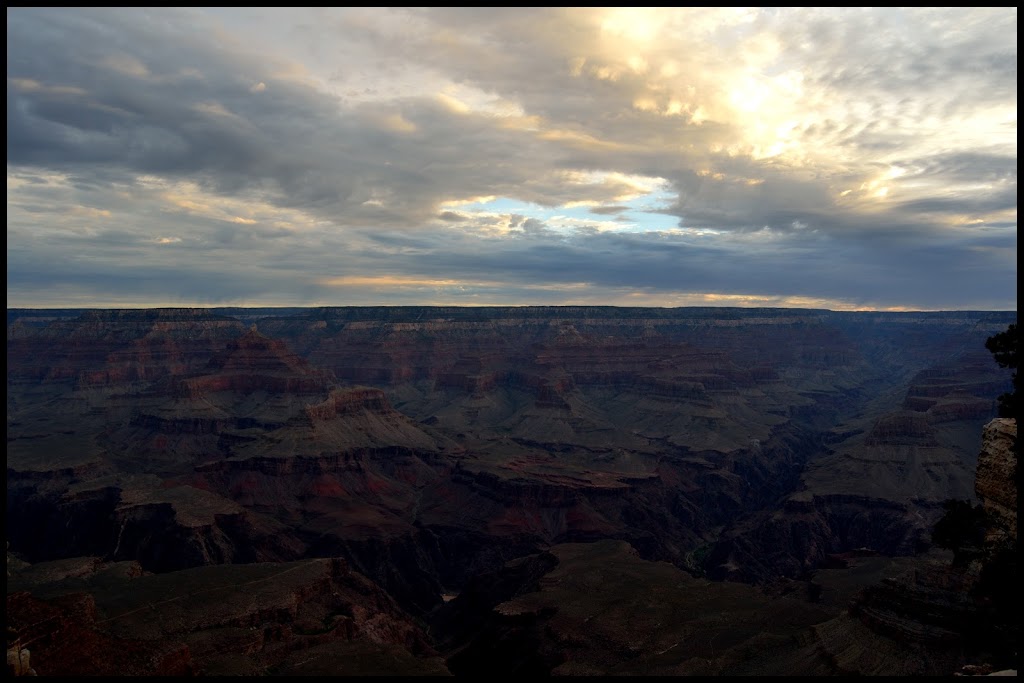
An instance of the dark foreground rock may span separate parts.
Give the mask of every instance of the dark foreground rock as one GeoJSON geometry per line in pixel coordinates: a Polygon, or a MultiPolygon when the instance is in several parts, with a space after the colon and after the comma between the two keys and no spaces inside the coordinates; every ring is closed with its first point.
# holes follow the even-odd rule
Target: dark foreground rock
{"type": "Polygon", "coordinates": [[[448,673],[424,633],[381,589],[338,559],[202,567],[148,576],[135,563],[106,563],[87,558],[22,567],[8,577],[7,616],[9,649],[28,649],[32,667],[38,675],[262,675],[276,673],[314,675],[343,662],[344,673],[405,675],[448,673]]]}

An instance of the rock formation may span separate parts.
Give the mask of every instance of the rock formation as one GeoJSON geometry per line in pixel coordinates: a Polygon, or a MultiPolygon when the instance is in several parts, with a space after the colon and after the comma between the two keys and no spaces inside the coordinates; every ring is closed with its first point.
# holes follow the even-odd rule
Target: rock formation
{"type": "MultiPolygon", "coordinates": [[[[366,592],[394,600],[394,619],[454,624],[443,598],[461,592],[460,613],[498,640],[488,644],[471,632],[444,635],[457,670],[468,671],[508,633],[522,646],[541,647],[530,671],[586,672],[591,656],[602,672],[782,672],[751,653],[768,641],[723,625],[714,652],[663,643],[650,633],[641,647],[608,625],[618,655],[645,663],[635,670],[600,658],[597,641],[571,645],[588,622],[550,617],[573,597],[535,586],[595,553],[631,576],[657,577],[655,585],[713,594],[732,620],[743,620],[742,601],[771,613],[765,593],[813,595],[813,572],[857,550],[867,556],[913,554],[928,546],[928,533],[947,498],[972,498],[982,424],[996,412],[993,397],[1009,384],[997,367],[975,351],[1015,313],[862,314],[770,309],[706,309],[356,307],[284,310],[8,311],[8,463],[7,533],[12,549],[35,567],[82,556],[168,578],[220,567],[266,567],[318,558],[343,558],[348,572],[366,577],[366,592]],[[537,590],[546,596],[524,613],[491,611],[537,590]],[[689,575],[761,585],[723,587],[689,575]],[[480,575],[495,578],[495,593],[479,588],[480,575]],[[474,593],[487,609],[463,609],[474,593]]],[[[298,639],[294,626],[269,627],[265,641],[184,618],[184,630],[140,639],[89,622],[87,604],[41,591],[38,581],[16,605],[60,620],[84,613],[82,642],[137,648],[137,671],[242,670],[311,673],[390,658],[409,671],[421,671],[427,652],[388,625],[388,638],[298,639]],[[233,664],[203,659],[224,645],[233,664]],[[278,636],[309,649],[301,659],[278,636]],[[151,648],[156,641],[183,644],[187,650],[151,648]],[[187,635],[193,627],[207,634],[199,645],[187,635]]],[[[840,610],[786,606],[800,617],[767,639],[810,647],[786,646],[779,662],[807,672],[868,671],[853,653],[827,649],[810,628],[830,621],[840,610]]],[[[881,590],[843,618],[866,629],[907,628],[883,606],[919,604],[881,590]]],[[[1008,529],[1010,494],[998,486],[1007,462],[983,459],[977,494],[1008,529]]],[[[101,571],[91,580],[69,575],[46,584],[77,585],[102,605],[101,571]]],[[[631,593],[639,604],[617,614],[644,629],[656,629],[638,613],[661,598],[631,593]]],[[[43,652],[30,646],[32,667],[44,671],[43,652]]],[[[670,601],[685,613],[689,603],[673,593],[670,601]]]]}
{"type": "Polygon", "coordinates": [[[1000,392],[999,371],[990,358],[985,364],[976,352],[968,352],[949,362],[927,368],[912,376],[901,401],[893,400],[867,414],[851,417],[825,434],[820,455],[811,458],[801,477],[801,483],[779,510],[763,512],[729,529],[707,559],[709,576],[759,581],[779,571],[796,577],[818,565],[828,554],[864,547],[887,554],[909,555],[929,547],[931,529],[940,516],[945,499],[973,499],[983,421],[995,414],[994,396],[1000,392]]]}
{"type": "Polygon", "coordinates": [[[1017,427],[1016,419],[997,418],[986,425],[983,438],[983,448],[978,460],[975,490],[992,522],[988,540],[994,545],[1004,540],[1017,541],[1018,500],[1017,479],[1017,455],[1016,451],[1017,427]]]}
{"type": "MultiPolygon", "coordinates": [[[[557,545],[542,554],[520,559],[469,584],[463,593],[439,609],[433,619],[441,647],[449,651],[449,666],[456,675],[480,675],[496,666],[519,675],[862,675],[907,676],[986,673],[999,668],[1002,675],[1016,675],[1016,612],[995,610],[978,591],[979,571],[950,565],[949,553],[934,553],[895,561],[867,551],[832,557],[835,568],[817,572],[808,594],[792,587],[773,597],[746,585],[697,580],[666,564],[645,562],[626,544],[603,541],[586,544],[557,545]]],[[[978,468],[978,492],[1006,500],[1007,487],[1014,487],[1008,447],[1016,428],[1012,421],[995,420],[987,425],[978,468]]],[[[1006,541],[1006,517],[995,516],[993,526],[1001,533],[989,536],[997,543],[1006,541]]]]}
{"type": "Polygon", "coordinates": [[[56,578],[45,564],[19,570],[8,582],[7,626],[21,644],[31,643],[33,666],[40,675],[257,675],[301,669],[306,653],[315,648],[318,658],[347,659],[348,672],[356,675],[398,673],[448,673],[422,632],[385,593],[367,579],[350,570],[342,559],[267,564],[219,565],[156,575],[125,573],[124,563],[111,565],[95,561],[92,571],[56,578]]]}
{"type": "Polygon", "coordinates": [[[913,557],[907,569],[861,591],[851,602],[848,612],[814,628],[818,646],[829,655],[843,673],[857,675],[949,675],[962,669],[972,671],[1017,670],[1019,636],[1019,617],[1013,597],[1017,590],[1016,563],[1016,419],[996,418],[985,425],[983,443],[978,459],[975,487],[990,520],[986,535],[987,553],[968,565],[952,563],[949,554],[913,557]]]}

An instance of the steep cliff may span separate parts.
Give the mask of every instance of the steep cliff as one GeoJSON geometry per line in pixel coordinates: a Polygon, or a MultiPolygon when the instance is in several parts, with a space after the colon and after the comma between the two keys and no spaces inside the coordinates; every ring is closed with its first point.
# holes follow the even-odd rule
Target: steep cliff
{"type": "Polygon", "coordinates": [[[118,558],[136,556],[154,571],[208,563],[343,555],[419,615],[478,573],[558,543],[612,539],[627,540],[645,559],[664,560],[708,576],[767,582],[812,571],[830,555],[865,546],[890,554],[918,551],[943,499],[970,493],[978,425],[995,406],[981,394],[999,384],[999,374],[966,352],[1013,316],[987,313],[859,314],[773,309],[709,309],[354,307],[304,310],[8,312],[8,534],[16,549],[32,559],[53,559],[61,552],[118,558]]]}
{"type": "MultiPolygon", "coordinates": [[[[152,585],[178,595],[174,576],[205,577],[200,568],[254,567],[312,557],[337,558],[366,578],[362,595],[384,595],[417,619],[440,613],[436,626],[473,623],[481,630],[445,631],[445,649],[458,672],[519,659],[530,672],[820,673],[941,671],[953,665],[928,654],[936,641],[955,662],[973,647],[946,640],[958,619],[989,618],[998,604],[960,596],[965,579],[924,575],[881,585],[833,622],[844,604],[806,604],[824,584],[808,583],[822,565],[860,569],[848,556],[911,555],[924,548],[944,499],[979,497],[1001,523],[992,540],[1011,538],[1015,495],[1002,482],[1009,460],[979,456],[981,427],[996,411],[991,397],[1009,383],[977,349],[1015,313],[845,314],[822,311],[706,309],[356,307],[308,310],[20,312],[8,314],[8,535],[13,549],[32,562],[85,555],[161,573],[152,585]],[[885,668],[928,636],[920,666],[885,668]],[[761,584],[713,583],[690,574],[761,584]],[[630,598],[620,605],[601,601],[617,594],[630,598]],[[772,614],[787,614],[785,625],[769,624],[772,614]],[[708,606],[724,616],[708,623],[708,606]]],[[[421,671],[422,660],[400,626],[381,626],[396,638],[295,638],[324,635],[295,615],[288,596],[270,606],[282,619],[258,630],[168,612],[184,630],[149,635],[188,648],[167,650],[167,667],[228,672],[331,673],[358,661],[402,663],[398,670],[421,671]]],[[[160,668],[155,651],[140,645],[139,671],[160,668]]],[[[85,619],[85,629],[127,642],[139,634],[112,632],[85,619]]],[[[110,582],[86,590],[101,607],[110,582]]],[[[66,610],[33,588],[32,599],[66,610]]]]}
{"type": "Polygon", "coordinates": [[[983,436],[983,447],[978,460],[975,490],[992,522],[988,537],[989,542],[995,545],[1005,540],[1016,542],[1017,536],[1018,502],[1017,475],[1017,419],[997,418],[986,425],[983,436]]]}
{"type": "Polygon", "coordinates": [[[972,351],[914,374],[903,392],[875,398],[861,414],[852,416],[825,433],[817,453],[811,456],[796,488],[779,508],[736,522],[707,556],[706,565],[709,576],[754,581],[769,580],[778,573],[797,577],[817,567],[828,554],[866,548],[889,555],[912,555],[930,546],[931,530],[943,511],[943,501],[974,498],[975,474],[982,448],[982,426],[996,411],[994,397],[1007,380],[992,360],[972,351]]]}
{"type": "Polygon", "coordinates": [[[948,675],[960,671],[1016,670],[1018,665],[1019,615],[1013,596],[1017,593],[1016,554],[1016,420],[1000,418],[985,424],[974,484],[989,519],[984,553],[971,563],[954,563],[947,552],[912,558],[907,569],[859,592],[851,601],[848,613],[815,627],[817,646],[833,660],[842,673],[857,675],[948,675]]]}

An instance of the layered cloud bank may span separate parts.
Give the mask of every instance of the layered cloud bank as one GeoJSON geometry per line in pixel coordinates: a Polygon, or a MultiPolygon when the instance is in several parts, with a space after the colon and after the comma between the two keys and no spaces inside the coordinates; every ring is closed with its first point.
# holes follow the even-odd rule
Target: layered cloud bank
{"type": "Polygon", "coordinates": [[[59,306],[406,304],[560,304],[802,306],[831,308],[1016,309],[1017,8],[830,9],[460,8],[247,9],[8,9],[8,306],[59,306]]]}

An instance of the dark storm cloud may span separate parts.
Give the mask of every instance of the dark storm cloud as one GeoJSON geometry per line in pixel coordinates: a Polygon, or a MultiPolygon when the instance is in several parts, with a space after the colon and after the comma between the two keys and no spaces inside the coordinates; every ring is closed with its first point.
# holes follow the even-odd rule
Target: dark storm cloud
{"type": "Polygon", "coordinates": [[[470,280],[488,280],[496,272],[502,273],[509,285],[527,285],[541,281],[566,285],[582,282],[600,289],[634,288],[650,291],[709,291],[739,295],[754,292],[781,297],[804,296],[810,282],[821,297],[867,305],[888,299],[895,290],[919,307],[930,308],[946,306],[969,308],[990,296],[993,281],[1004,291],[1003,305],[1012,300],[1016,271],[1012,259],[1003,260],[1002,267],[982,275],[979,269],[992,268],[994,263],[984,255],[991,250],[1016,251],[1016,238],[979,235],[976,240],[923,247],[914,242],[875,250],[862,244],[819,235],[811,239],[785,234],[766,241],[751,235],[725,242],[669,233],[616,234],[593,233],[581,238],[567,236],[558,240],[524,238],[508,244],[497,240],[469,240],[450,234],[436,235],[436,252],[427,259],[420,254],[401,262],[396,271],[434,279],[457,271],[470,280]],[[909,261],[922,264],[919,269],[900,267],[909,261]],[[956,287],[942,284],[954,280],[956,287]]]}

